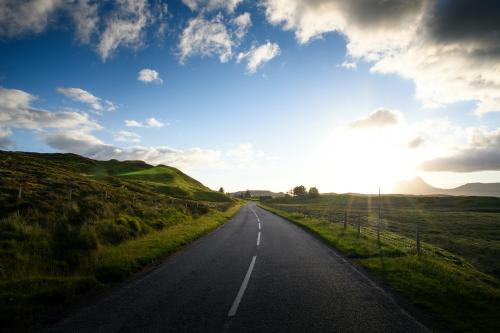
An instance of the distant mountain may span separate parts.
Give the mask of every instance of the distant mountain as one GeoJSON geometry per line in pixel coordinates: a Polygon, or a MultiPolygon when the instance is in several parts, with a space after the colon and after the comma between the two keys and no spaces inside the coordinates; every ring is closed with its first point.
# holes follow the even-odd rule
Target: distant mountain
{"type": "Polygon", "coordinates": [[[434,187],[428,184],[420,177],[416,177],[409,181],[399,181],[394,188],[393,193],[398,194],[430,195],[440,195],[473,196],[489,196],[500,197],[500,183],[470,183],[451,189],[443,189],[434,187]]]}
{"type": "MultiPolygon", "coordinates": [[[[251,195],[255,197],[266,196],[270,196],[274,198],[277,197],[282,197],[286,195],[282,192],[274,192],[266,190],[250,190],[251,195]]],[[[231,193],[228,194],[232,197],[240,197],[240,196],[245,194],[246,190],[244,191],[239,191],[231,193]]]]}

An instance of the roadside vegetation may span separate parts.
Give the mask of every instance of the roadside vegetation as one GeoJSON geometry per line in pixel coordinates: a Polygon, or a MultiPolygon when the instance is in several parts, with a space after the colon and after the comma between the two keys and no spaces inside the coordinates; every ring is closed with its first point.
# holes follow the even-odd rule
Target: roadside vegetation
{"type": "Polygon", "coordinates": [[[313,198],[309,196],[292,196],[263,201],[262,207],[283,217],[314,233],[358,264],[366,268],[414,304],[434,314],[453,330],[498,332],[500,328],[500,284],[499,280],[500,230],[500,199],[484,197],[445,197],[381,196],[381,242],[377,242],[375,228],[378,222],[378,200],[377,196],[331,194],[313,198]],[[415,249],[416,243],[415,234],[416,224],[421,231],[423,252],[417,256],[415,249]],[[344,216],[353,221],[363,221],[359,235],[356,223],[343,225],[344,216]]]}
{"type": "Polygon", "coordinates": [[[45,154],[0,152],[0,321],[3,327],[16,327],[29,325],[39,314],[48,308],[73,300],[81,294],[122,280],[143,267],[153,263],[220,225],[239,209],[239,204],[222,193],[211,190],[174,168],[163,166],[154,167],[140,161],[96,161],[72,154],[45,154]]]}

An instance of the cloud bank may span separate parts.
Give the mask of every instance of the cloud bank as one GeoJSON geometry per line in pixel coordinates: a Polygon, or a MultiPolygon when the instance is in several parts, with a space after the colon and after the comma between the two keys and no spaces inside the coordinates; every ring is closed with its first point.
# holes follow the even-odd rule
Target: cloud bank
{"type": "Polygon", "coordinates": [[[117,159],[118,160],[141,160],[151,164],[164,164],[186,170],[201,168],[205,168],[219,164],[220,151],[199,149],[195,148],[184,150],[178,150],[167,147],[141,147],[141,146],[124,149],[105,143],[88,133],[60,131],[60,132],[44,135],[43,138],[46,144],[53,148],[63,152],[71,152],[91,158],[101,160],[117,159]]]}
{"type": "Polygon", "coordinates": [[[21,90],[13,89],[0,88],[0,128],[22,128],[34,130],[53,129],[67,129],[96,130],[102,128],[99,124],[90,118],[86,113],[70,111],[53,112],[41,109],[35,108],[30,104],[37,98],[34,96],[21,90]]]}
{"type": "Polygon", "coordinates": [[[75,37],[80,43],[92,45],[103,61],[109,59],[118,48],[124,47],[136,50],[146,45],[146,30],[157,23],[159,30],[164,30],[167,7],[159,2],[150,2],[146,0],[119,0],[112,2],[81,0],[68,1],[60,0],[28,0],[24,1],[12,0],[0,1],[0,37],[14,38],[30,34],[37,34],[43,32],[49,27],[57,26],[62,17],[71,19],[75,28],[75,37]]]}
{"type": "MultiPolygon", "coordinates": [[[[184,170],[214,167],[222,163],[220,159],[221,151],[197,148],[181,150],[165,147],[146,147],[138,146],[125,149],[104,142],[92,134],[95,131],[104,129],[84,112],[62,111],[58,112],[45,110],[34,107],[32,103],[38,98],[24,91],[15,89],[0,88],[0,148],[7,148],[13,144],[11,139],[12,133],[11,128],[20,128],[34,131],[40,139],[50,147],[58,151],[74,153],[100,160],[116,159],[123,160],[143,160],[152,164],[165,164],[174,166],[184,170]]],[[[138,143],[141,138],[138,134],[126,131],[119,131],[114,134],[114,139],[119,142],[125,142],[138,143]]],[[[144,123],[131,121],[143,127],[161,127],[165,125],[154,118],[148,118],[144,123]]]]}
{"type": "Polygon", "coordinates": [[[490,132],[486,132],[479,129],[471,129],[469,132],[469,138],[467,146],[458,150],[453,154],[449,156],[437,158],[425,161],[420,165],[420,169],[424,171],[439,171],[462,172],[489,171],[500,171],[500,130],[490,132]]]}
{"type": "Polygon", "coordinates": [[[461,101],[473,101],[477,103],[475,113],[479,115],[500,110],[500,25],[500,2],[492,0],[478,1],[457,0],[447,1],[417,0],[413,1],[403,0],[372,1],[354,0],[264,0],[264,6],[267,19],[270,23],[294,32],[298,43],[307,43],[329,32],[339,32],[347,39],[347,57],[357,61],[363,60],[373,64],[371,70],[380,73],[393,73],[414,81],[416,88],[416,96],[429,108],[461,101]]]}

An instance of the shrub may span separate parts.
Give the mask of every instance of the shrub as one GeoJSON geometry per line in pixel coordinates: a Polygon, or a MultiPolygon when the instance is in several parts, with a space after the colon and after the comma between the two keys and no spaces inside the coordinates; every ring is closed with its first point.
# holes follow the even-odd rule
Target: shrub
{"type": "Polygon", "coordinates": [[[67,259],[78,252],[83,253],[87,253],[98,248],[98,239],[94,227],[86,225],[82,226],[75,226],[62,222],[58,222],[53,229],[52,236],[54,244],[54,252],[57,257],[65,258],[67,259]]]}
{"type": "Polygon", "coordinates": [[[96,229],[98,237],[103,243],[116,245],[130,238],[131,238],[129,231],[127,227],[123,225],[117,224],[110,220],[105,220],[100,222],[100,223],[96,225],[96,229]]]}

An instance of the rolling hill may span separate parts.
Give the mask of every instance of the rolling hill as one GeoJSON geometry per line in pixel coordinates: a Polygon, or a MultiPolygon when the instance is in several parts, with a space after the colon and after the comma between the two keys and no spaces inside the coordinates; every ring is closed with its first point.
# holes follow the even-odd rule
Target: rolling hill
{"type": "Polygon", "coordinates": [[[400,194],[427,195],[444,195],[467,196],[487,196],[500,197],[500,183],[468,183],[458,187],[450,189],[443,189],[434,187],[428,184],[420,177],[417,177],[409,181],[399,181],[394,188],[393,193],[400,194]]]}
{"type": "Polygon", "coordinates": [[[153,166],[141,161],[99,161],[72,154],[48,154],[0,151],[0,322],[8,321],[15,325],[27,323],[41,312],[50,307],[73,299],[82,293],[122,279],[218,226],[232,210],[239,208],[232,199],[221,193],[213,191],[177,169],[163,165],[153,166]]]}
{"type": "Polygon", "coordinates": [[[21,184],[27,180],[31,180],[35,182],[40,182],[37,187],[43,187],[43,184],[48,182],[57,187],[63,186],[69,188],[72,183],[76,184],[89,182],[94,184],[111,185],[119,184],[123,187],[131,186],[140,192],[147,191],[182,199],[215,202],[230,202],[230,198],[218,192],[211,190],[198,181],[192,178],[175,168],[163,165],[153,166],[141,161],[120,161],[116,160],[102,161],[94,160],[74,154],[62,154],[58,153],[50,154],[19,152],[10,152],[0,151],[0,173],[3,179],[4,190],[9,188],[9,183],[21,184]],[[60,175],[68,176],[67,184],[59,184],[57,179],[60,175]]]}

